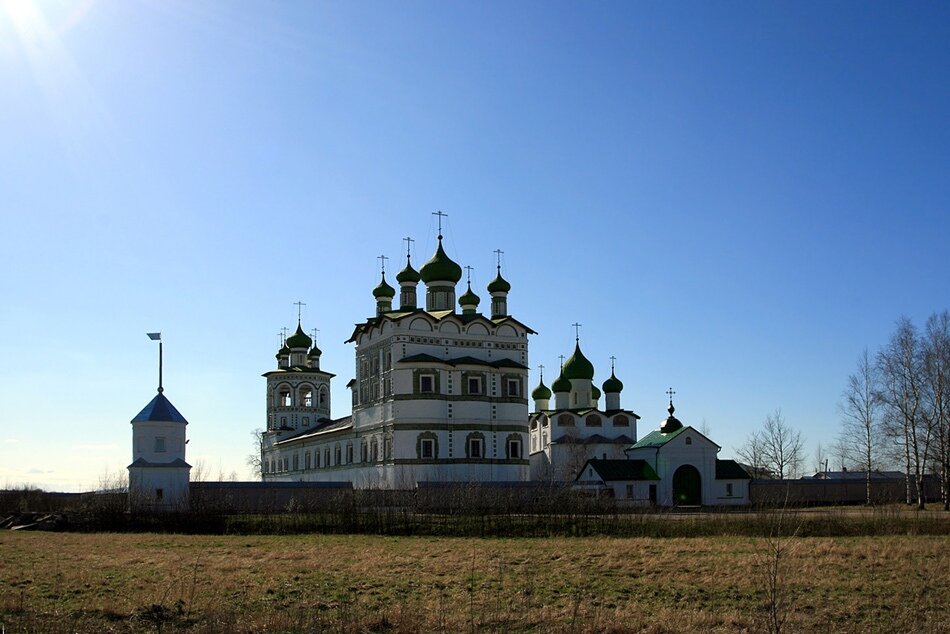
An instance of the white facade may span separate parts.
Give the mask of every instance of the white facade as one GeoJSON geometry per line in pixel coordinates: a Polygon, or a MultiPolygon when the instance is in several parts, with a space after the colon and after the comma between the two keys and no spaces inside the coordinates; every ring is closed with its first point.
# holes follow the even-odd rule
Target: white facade
{"type": "Polygon", "coordinates": [[[469,290],[458,300],[463,312],[453,310],[460,267],[446,257],[440,242],[436,255],[417,273],[409,266],[396,277],[401,289],[399,310],[391,310],[395,291],[383,279],[374,291],[377,315],[356,327],[349,341],[355,343],[355,377],[348,385],[352,391],[353,415],[336,421],[329,420],[329,401],[325,412],[302,407],[297,395],[301,385],[311,385],[320,392],[333,375],[292,363],[293,336],[282,350],[288,363],[268,374],[268,430],[265,434],[262,459],[264,481],[348,481],[361,488],[412,488],[419,482],[521,482],[529,480],[527,376],[528,372],[528,334],[534,331],[506,314],[508,286],[499,273],[491,285],[495,315],[490,319],[475,311],[480,299],[469,290]],[[416,284],[420,276],[427,286],[425,311],[416,307],[416,284]]]}

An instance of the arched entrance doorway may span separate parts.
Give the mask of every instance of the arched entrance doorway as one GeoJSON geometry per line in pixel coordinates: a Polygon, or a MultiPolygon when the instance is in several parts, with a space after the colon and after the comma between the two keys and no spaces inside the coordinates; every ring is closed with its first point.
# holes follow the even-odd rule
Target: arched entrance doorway
{"type": "Polygon", "coordinates": [[[673,493],[673,501],[674,505],[702,505],[701,478],[699,471],[691,465],[681,465],[674,473],[672,481],[673,493]]]}

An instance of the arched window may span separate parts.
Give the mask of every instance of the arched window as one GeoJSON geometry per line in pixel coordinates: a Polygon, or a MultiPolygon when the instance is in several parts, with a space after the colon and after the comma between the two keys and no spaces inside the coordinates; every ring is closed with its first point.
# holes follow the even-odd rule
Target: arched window
{"type": "Polygon", "coordinates": [[[692,438],[688,436],[685,439],[685,444],[687,445],[691,445],[692,443],[692,438]]]}
{"type": "Polygon", "coordinates": [[[601,426],[602,420],[600,416],[596,414],[591,414],[585,418],[585,422],[588,427],[592,426],[597,427],[601,426]]]}
{"type": "Polygon", "coordinates": [[[378,462],[378,445],[377,441],[374,437],[371,441],[370,449],[371,457],[371,462],[378,462]]]}
{"type": "Polygon", "coordinates": [[[613,426],[629,426],[629,420],[627,416],[623,415],[618,415],[613,418],[613,426]]]}
{"type": "Polygon", "coordinates": [[[342,448],[338,443],[335,447],[334,464],[339,466],[342,462],[342,448]]]}
{"type": "Polygon", "coordinates": [[[319,393],[319,405],[324,408],[328,403],[329,398],[329,394],[326,386],[321,386],[319,393]]]}
{"type": "Polygon", "coordinates": [[[367,444],[365,440],[361,441],[360,454],[360,458],[361,462],[367,462],[368,456],[368,451],[367,444]]]}
{"type": "Polygon", "coordinates": [[[278,401],[280,406],[284,407],[288,407],[292,406],[292,396],[290,388],[286,386],[281,386],[279,393],[279,397],[278,401]]]}
{"type": "Polygon", "coordinates": [[[574,426],[574,416],[565,413],[558,416],[558,426],[574,426]]]}
{"type": "Polygon", "coordinates": [[[313,392],[312,388],[308,386],[305,386],[300,389],[299,394],[299,398],[298,402],[305,407],[313,407],[313,392]]]}

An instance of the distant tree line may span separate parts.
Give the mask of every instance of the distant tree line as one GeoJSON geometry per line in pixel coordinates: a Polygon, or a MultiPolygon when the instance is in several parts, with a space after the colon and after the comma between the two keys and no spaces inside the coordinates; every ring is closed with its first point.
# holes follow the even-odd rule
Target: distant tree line
{"type": "Polygon", "coordinates": [[[924,508],[924,477],[929,472],[939,476],[943,510],[950,510],[950,314],[947,310],[930,315],[922,332],[906,317],[900,319],[888,342],[873,356],[866,348],[859,358],[855,372],[849,376],[840,406],[843,422],[835,450],[843,461],[867,473],[868,504],[870,500],[872,472],[893,465],[900,465],[906,476],[906,502],[924,508]]]}

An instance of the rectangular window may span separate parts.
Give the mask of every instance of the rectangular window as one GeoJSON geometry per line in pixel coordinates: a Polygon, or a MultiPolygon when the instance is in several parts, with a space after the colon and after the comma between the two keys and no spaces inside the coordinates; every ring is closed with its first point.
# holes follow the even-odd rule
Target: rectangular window
{"type": "Polygon", "coordinates": [[[166,437],[155,437],[155,453],[162,453],[166,452],[166,437]]]}
{"type": "Polygon", "coordinates": [[[733,496],[733,484],[731,483],[727,483],[726,486],[726,496],[730,497],[733,496]]]}
{"type": "Polygon", "coordinates": [[[163,489],[159,488],[155,490],[155,497],[157,501],[162,501],[163,499],[163,489]]]}
{"type": "Polygon", "coordinates": [[[521,458],[521,441],[513,439],[509,441],[509,458],[513,459],[517,459],[521,458]]]}
{"type": "Polygon", "coordinates": [[[510,397],[516,397],[520,396],[520,392],[521,382],[519,379],[513,379],[509,378],[507,381],[507,395],[510,397]]]}
{"type": "Polygon", "coordinates": [[[432,375],[421,375],[419,378],[419,391],[422,393],[435,393],[435,377],[432,375]]]}
{"type": "Polygon", "coordinates": [[[467,382],[468,386],[468,393],[473,395],[477,395],[482,393],[482,384],[481,377],[469,377],[467,382]]]}
{"type": "Polygon", "coordinates": [[[634,488],[632,484],[627,484],[626,487],[626,497],[632,499],[634,496],[634,488]]]}
{"type": "Polygon", "coordinates": [[[352,444],[347,446],[346,455],[347,463],[353,463],[353,448],[352,444]]]}
{"type": "Polygon", "coordinates": [[[482,439],[478,438],[473,438],[469,440],[469,458],[483,458],[483,450],[482,439]]]}
{"type": "Polygon", "coordinates": [[[421,458],[426,459],[432,459],[436,456],[434,454],[435,452],[435,443],[433,439],[424,439],[420,441],[421,458]]]}

